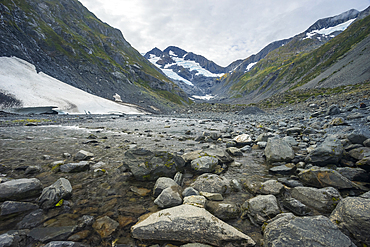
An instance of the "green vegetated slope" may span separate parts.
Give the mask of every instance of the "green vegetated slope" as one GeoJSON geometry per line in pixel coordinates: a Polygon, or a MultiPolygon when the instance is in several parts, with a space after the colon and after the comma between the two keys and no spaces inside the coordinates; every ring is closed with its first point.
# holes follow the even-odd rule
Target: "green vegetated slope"
{"type": "Polygon", "coordinates": [[[30,62],[36,66],[38,70],[46,73],[69,84],[99,96],[111,99],[115,92],[122,96],[123,101],[145,105],[152,105],[158,108],[167,109],[171,106],[187,103],[188,99],[185,93],[175,84],[160,72],[125,40],[121,32],[101,21],[76,0],[3,0],[0,4],[0,10],[3,17],[1,22],[0,41],[2,45],[0,49],[0,56],[16,56],[30,62]]]}
{"type": "Polygon", "coordinates": [[[337,62],[349,51],[370,34],[370,16],[355,22],[343,32],[328,42],[322,45],[318,49],[314,39],[304,39],[302,34],[297,36],[287,44],[271,52],[254,66],[252,70],[233,80],[224,79],[224,83],[230,87],[229,94],[235,99],[241,101],[248,99],[252,97],[260,100],[271,96],[276,93],[294,89],[307,83],[315,78],[328,68],[337,62]]]}

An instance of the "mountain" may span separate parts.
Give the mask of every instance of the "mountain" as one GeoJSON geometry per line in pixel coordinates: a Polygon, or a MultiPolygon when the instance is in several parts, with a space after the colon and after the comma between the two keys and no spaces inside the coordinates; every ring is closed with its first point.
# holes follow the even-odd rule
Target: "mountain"
{"type": "Polygon", "coordinates": [[[235,70],[221,78],[220,88],[216,93],[223,102],[244,103],[252,103],[267,99],[275,94],[298,88],[327,87],[334,87],[363,82],[370,78],[368,70],[370,71],[370,56],[365,56],[368,47],[369,21],[369,8],[361,12],[351,10],[336,16],[319,20],[303,32],[291,38],[275,42],[264,48],[261,52],[270,46],[271,48],[264,53],[259,59],[253,56],[244,60],[235,70]],[[355,48],[362,47],[360,50],[355,48]]]}
{"type": "Polygon", "coordinates": [[[218,82],[217,78],[234,69],[241,61],[235,62],[226,67],[220,66],[204,57],[174,46],[169,46],[163,51],[157,48],[154,48],[143,56],[146,58],[161,70],[166,75],[179,85],[188,95],[205,95],[211,93],[218,82]]]}
{"type": "Polygon", "coordinates": [[[34,65],[36,70],[82,90],[104,98],[113,100],[113,95],[118,94],[124,102],[135,103],[149,110],[154,107],[166,111],[184,104],[188,101],[187,95],[175,84],[165,76],[154,66],[139,54],[124,38],[120,31],[101,21],[76,0],[3,0],[0,4],[0,56],[7,57],[15,56],[34,65]]]}

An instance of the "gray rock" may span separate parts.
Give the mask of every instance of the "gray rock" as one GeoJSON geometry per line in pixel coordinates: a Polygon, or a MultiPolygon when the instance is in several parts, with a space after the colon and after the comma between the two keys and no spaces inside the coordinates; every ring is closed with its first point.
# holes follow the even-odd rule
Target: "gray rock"
{"type": "Polygon", "coordinates": [[[248,145],[245,146],[241,148],[240,147],[240,151],[245,152],[251,152],[252,150],[252,148],[248,145]]]}
{"type": "Polygon", "coordinates": [[[199,195],[199,192],[192,187],[188,187],[184,189],[182,193],[182,196],[185,197],[191,196],[194,195],[199,195]]]}
{"type": "Polygon", "coordinates": [[[359,181],[366,182],[370,180],[370,177],[368,173],[364,169],[360,168],[345,167],[341,167],[336,169],[336,171],[340,173],[343,176],[352,181],[359,181]]]}
{"type": "Polygon", "coordinates": [[[243,217],[248,216],[251,221],[255,224],[261,225],[262,224],[268,220],[272,218],[281,212],[281,211],[278,205],[276,197],[273,195],[260,195],[258,196],[250,199],[244,202],[242,206],[243,213],[243,217]]]}
{"type": "Polygon", "coordinates": [[[293,127],[291,128],[290,128],[286,130],[287,134],[287,135],[291,136],[292,135],[297,135],[302,133],[303,129],[299,127],[293,127]]]}
{"type": "Polygon", "coordinates": [[[226,193],[229,189],[230,185],[230,181],[227,179],[223,177],[221,177],[215,174],[211,174],[207,173],[203,174],[196,179],[191,185],[191,187],[192,187],[198,191],[205,192],[214,193],[218,193],[222,194],[226,193]]]}
{"type": "Polygon", "coordinates": [[[125,158],[124,163],[126,167],[130,169],[136,179],[143,181],[147,180],[154,181],[160,177],[172,177],[180,170],[182,170],[185,165],[185,161],[182,157],[172,154],[168,152],[160,151],[151,151],[143,149],[133,149],[125,152],[125,158]]]}
{"type": "Polygon", "coordinates": [[[198,173],[212,173],[215,169],[218,164],[218,159],[214,157],[208,156],[202,156],[202,157],[195,159],[191,161],[191,168],[198,173]]]}
{"type": "Polygon", "coordinates": [[[344,149],[342,144],[340,140],[334,136],[331,135],[326,138],[323,143],[310,152],[308,156],[306,158],[306,163],[311,163],[315,165],[324,166],[327,164],[337,164],[342,157],[344,149]]]}
{"type": "Polygon", "coordinates": [[[295,215],[302,216],[308,215],[311,211],[307,206],[296,199],[294,198],[285,198],[282,202],[283,207],[286,208],[295,214],[295,215]]]}
{"type": "Polygon", "coordinates": [[[180,186],[184,185],[183,184],[183,180],[184,176],[181,172],[177,172],[175,175],[173,180],[180,186]]]}
{"type": "Polygon", "coordinates": [[[296,187],[291,190],[291,196],[304,204],[317,210],[324,213],[331,213],[342,198],[340,194],[336,189],[332,187],[328,187],[320,189],[309,187],[296,187]]]}
{"type": "Polygon", "coordinates": [[[357,112],[347,115],[347,120],[351,120],[355,119],[364,118],[365,116],[364,114],[357,112]]]}
{"type": "Polygon", "coordinates": [[[283,137],[283,140],[289,144],[291,146],[298,146],[298,142],[296,141],[294,137],[290,136],[287,136],[283,137]]]}
{"type": "Polygon", "coordinates": [[[354,183],[340,174],[338,171],[330,169],[324,168],[313,167],[313,168],[305,170],[299,173],[298,176],[300,180],[303,184],[311,186],[320,188],[325,187],[333,187],[339,189],[346,189],[357,188],[358,186],[354,183]]]}
{"type": "Polygon", "coordinates": [[[222,201],[223,199],[223,198],[222,194],[218,193],[201,192],[200,192],[200,196],[201,195],[208,199],[208,200],[215,201],[222,201]]]}
{"type": "Polygon", "coordinates": [[[42,169],[41,168],[40,166],[28,166],[26,169],[24,174],[27,175],[40,173],[42,169]]]}
{"type": "Polygon", "coordinates": [[[85,247],[85,246],[87,247],[88,246],[80,243],[78,243],[71,241],[54,241],[50,242],[43,247],[85,247]]]}
{"type": "Polygon", "coordinates": [[[107,216],[105,216],[96,220],[92,226],[95,230],[103,239],[106,238],[110,237],[113,232],[119,227],[119,223],[107,216]]]}
{"type": "Polygon", "coordinates": [[[45,219],[46,218],[42,209],[38,209],[30,213],[23,218],[17,225],[17,229],[30,229],[35,227],[41,224],[45,219]]]}
{"type": "Polygon", "coordinates": [[[42,190],[42,185],[40,181],[38,179],[34,178],[29,179],[23,178],[21,179],[16,179],[12,180],[2,183],[0,183],[0,203],[1,201],[12,200],[20,200],[30,198],[38,197],[40,194],[42,190]]]}
{"type": "Polygon", "coordinates": [[[16,213],[21,213],[29,211],[38,209],[38,205],[32,203],[26,202],[8,201],[6,201],[1,205],[0,210],[1,208],[1,213],[0,215],[3,216],[16,213]]]}
{"type": "Polygon", "coordinates": [[[296,180],[285,178],[278,178],[278,181],[289,187],[293,188],[296,187],[300,187],[304,185],[300,182],[296,180]]]}
{"type": "Polygon", "coordinates": [[[173,179],[165,177],[161,177],[159,178],[158,178],[154,186],[153,191],[153,196],[156,197],[165,189],[169,187],[178,185],[173,179]]]}
{"type": "Polygon", "coordinates": [[[7,233],[3,233],[5,234],[0,235],[0,246],[5,247],[10,247],[14,246],[13,244],[14,240],[14,236],[7,233]]]}
{"type": "Polygon", "coordinates": [[[222,148],[220,148],[216,146],[212,146],[207,149],[203,150],[200,154],[200,156],[209,156],[217,158],[219,161],[219,163],[230,163],[234,161],[234,159],[222,148]]]}
{"type": "Polygon", "coordinates": [[[275,137],[276,135],[270,132],[266,133],[263,133],[258,136],[256,140],[256,142],[267,142],[268,140],[269,139],[275,137]]]}
{"type": "Polygon", "coordinates": [[[328,108],[328,109],[326,113],[328,115],[336,115],[341,113],[341,112],[338,106],[334,104],[332,105],[328,108]]]}
{"type": "Polygon", "coordinates": [[[206,209],[214,215],[222,220],[228,220],[238,218],[240,214],[240,209],[236,204],[232,203],[227,203],[211,201],[207,201],[206,205],[206,209]]]}
{"type": "Polygon", "coordinates": [[[90,162],[86,161],[81,161],[78,163],[70,163],[62,165],[59,168],[60,171],[66,173],[74,173],[86,171],[90,170],[90,162]]]}
{"type": "Polygon", "coordinates": [[[45,242],[56,241],[61,241],[66,239],[75,231],[76,227],[74,226],[63,226],[61,227],[56,227],[36,228],[32,229],[29,233],[28,236],[34,239],[35,241],[39,241],[45,243],[45,242]]]}
{"type": "Polygon", "coordinates": [[[360,246],[370,246],[370,234],[369,236],[370,228],[370,199],[363,198],[359,197],[347,197],[340,201],[335,209],[330,216],[330,220],[339,227],[340,230],[348,236],[354,237],[359,247],[360,246]]]}
{"type": "Polygon", "coordinates": [[[364,155],[369,156],[370,152],[370,148],[366,147],[361,147],[353,149],[348,152],[349,156],[350,156],[356,160],[361,160],[366,156],[364,155]]]}
{"type": "Polygon", "coordinates": [[[226,149],[226,152],[230,154],[232,156],[243,156],[243,155],[242,151],[238,148],[234,147],[230,147],[226,149]]]}
{"type": "Polygon", "coordinates": [[[368,199],[370,199],[370,191],[369,191],[365,193],[360,196],[360,197],[368,199]]]}
{"type": "Polygon", "coordinates": [[[352,144],[363,144],[364,141],[370,138],[370,136],[362,131],[354,131],[348,135],[347,138],[352,144]]]}
{"type": "Polygon", "coordinates": [[[67,179],[63,178],[60,178],[53,184],[43,189],[42,193],[39,198],[38,200],[41,208],[46,209],[54,207],[61,199],[68,199],[72,194],[72,187],[70,183],[67,179]]]}
{"type": "Polygon", "coordinates": [[[87,160],[93,158],[94,156],[94,154],[90,152],[82,150],[81,150],[74,156],[74,160],[79,161],[87,160]]]}
{"type": "Polygon", "coordinates": [[[265,154],[267,162],[271,163],[278,162],[287,162],[291,161],[294,157],[294,152],[291,146],[280,138],[270,138],[267,143],[265,150],[265,154]]]}
{"type": "Polygon", "coordinates": [[[287,175],[291,175],[294,174],[297,169],[297,167],[292,163],[288,163],[290,164],[287,164],[279,166],[275,166],[269,169],[269,172],[273,174],[287,175]]]}
{"type": "Polygon", "coordinates": [[[368,139],[364,141],[363,144],[365,147],[370,147],[370,139],[368,139]]]}
{"type": "Polygon", "coordinates": [[[328,218],[323,216],[305,217],[297,217],[290,213],[286,214],[283,214],[276,217],[264,228],[264,246],[312,246],[319,247],[323,246],[332,247],[355,247],[351,240],[338,229],[328,218]]]}
{"type": "Polygon", "coordinates": [[[184,197],[183,202],[183,204],[185,204],[199,207],[204,208],[207,200],[204,196],[198,195],[194,195],[190,196],[184,197]]]}
{"type": "Polygon", "coordinates": [[[276,195],[280,194],[283,190],[284,188],[283,184],[282,184],[276,180],[269,180],[262,183],[261,184],[259,191],[259,193],[267,195],[276,195]]]}
{"type": "Polygon", "coordinates": [[[241,134],[243,135],[239,135],[234,138],[234,140],[237,144],[238,145],[244,146],[245,145],[251,144],[252,142],[251,136],[247,134],[241,134]]]}
{"type": "Polygon", "coordinates": [[[165,189],[161,192],[159,196],[155,199],[154,203],[160,207],[161,208],[166,208],[181,205],[182,203],[181,191],[181,187],[176,184],[175,186],[172,186],[165,189]]]}
{"type": "Polygon", "coordinates": [[[131,229],[132,234],[134,238],[144,240],[157,240],[204,243],[219,246],[224,246],[228,243],[239,244],[235,246],[255,246],[255,242],[248,236],[222,221],[218,219],[210,213],[204,209],[188,205],[179,206],[159,211],[152,214],[150,216],[134,225],[131,229]]]}
{"type": "Polygon", "coordinates": [[[181,247],[212,247],[212,246],[204,244],[196,243],[188,243],[190,244],[181,245],[181,247]]]}

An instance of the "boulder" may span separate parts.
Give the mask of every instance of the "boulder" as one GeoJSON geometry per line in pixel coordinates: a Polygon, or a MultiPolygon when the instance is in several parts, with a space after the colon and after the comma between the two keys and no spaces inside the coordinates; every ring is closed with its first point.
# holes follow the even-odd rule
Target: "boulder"
{"type": "Polygon", "coordinates": [[[67,179],[63,178],[60,178],[53,184],[48,187],[44,188],[38,200],[41,208],[46,209],[54,207],[61,199],[68,199],[72,194],[72,187],[70,183],[67,179]]]}
{"type": "Polygon", "coordinates": [[[330,216],[330,220],[339,227],[340,230],[348,236],[353,237],[359,246],[370,246],[370,199],[359,197],[347,197],[340,201],[335,209],[330,216]]]}
{"type": "Polygon", "coordinates": [[[38,209],[38,205],[32,203],[26,202],[9,201],[5,201],[0,207],[1,213],[0,215],[3,216],[17,213],[21,213],[29,211],[38,209]]]}
{"type": "Polygon", "coordinates": [[[342,198],[340,194],[336,189],[332,187],[328,187],[320,189],[309,187],[296,187],[291,190],[291,196],[304,204],[317,210],[324,213],[331,213],[342,198]]]}
{"type": "Polygon", "coordinates": [[[59,168],[60,171],[66,173],[74,173],[86,171],[90,170],[90,162],[86,161],[81,161],[78,163],[70,163],[61,165],[59,168]]]}
{"type": "Polygon", "coordinates": [[[226,150],[226,152],[232,156],[243,156],[243,155],[242,151],[238,148],[234,147],[228,147],[226,150]]]}
{"type": "Polygon", "coordinates": [[[0,202],[2,201],[13,200],[19,200],[37,197],[39,196],[42,190],[42,185],[40,181],[38,179],[34,178],[26,179],[28,178],[24,178],[20,179],[16,179],[12,180],[2,183],[0,183],[0,202]]]}
{"type": "Polygon", "coordinates": [[[294,174],[297,169],[297,167],[293,164],[295,163],[288,163],[288,164],[277,166],[275,166],[269,169],[269,172],[273,174],[287,175],[291,175],[294,174]]]}
{"type": "Polygon", "coordinates": [[[287,162],[291,161],[294,157],[294,152],[291,146],[283,140],[280,138],[276,137],[274,138],[270,138],[267,143],[265,150],[264,150],[267,162],[271,163],[278,162],[287,162]]]}
{"type": "Polygon", "coordinates": [[[214,157],[208,156],[202,156],[202,157],[195,159],[191,161],[191,168],[198,173],[211,173],[215,170],[217,165],[218,165],[218,159],[214,157]]]}
{"type": "Polygon", "coordinates": [[[370,156],[370,148],[368,147],[361,147],[353,149],[348,152],[349,156],[350,156],[356,160],[361,160],[366,156],[370,156]]]}
{"type": "Polygon", "coordinates": [[[243,213],[243,217],[248,216],[252,223],[260,225],[280,213],[281,211],[278,205],[276,197],[273,195],[260,195],[258,196],[250,199],[244,202],[242,206],[243,213]]]}
{"type": "Polygon", "coordinates": [[[202,192],[217,193],[223,194],[227,192],[230,188],[230,181],[227,179],[223,177],[213,174],[205,173],[207,174],[203,174],[196,179],[191,185],[191,187],[192,187],[198,191],[202,192]]]}
{"type": "Polygon", "coordinates": [[[30,237],[36,241],[42,242],[44,243],[52,241],[61,241],[66,239],[76,230],[76,226],[61,226],[59,227],[51,227],[39,228],[35,228],[30,231],[28,235],[30,237]]]}
{"type": "Polygon", "coordinates": [[[203,243],[218,246],[226,246],[226,244],[231,243],[235,246],[255,246],[255,242],[248,236],[222,221],[217,218],[207,211],[205,209],[189,205],[181,205],[179,206],[163,210],[156,212],[134,225],[131,229],[132,234],[134,238],[142,240],[161,240],[168,241],[191,242],[203,243]]]}
{"type": "Polygon", "coordinates": [[[369,173],[365,170],[361,168],[343,167],[341,167],[336,169],[336,171],[340,173],[343,176],[352,181],[359,181],[366,182],[370,180],[370,178],[369,173]]]}
{"type": "Polygon", "coordinates": [[[263,240],[266,247],[275,246],[321,246],[344,247],[355,247],[351,240],[338,229],[328,218],[323,216],[303,217],[297,217],[290,213],[286,213],[278,216],[271,220],[263,230],[264,236],[263,240]]]}
{"type": "Polygon", "coordinates": [[[298,146],[298,142],[296,141],[294,137],[290,136],[287,136],[283,137],[283,140],[289,144],[291,146],[298,146]]]}
{"type": "Polygon", "coordinates": [[[324,166],[328,164],[337,164],[342,157],[344,149],[342,144],[340,140],[334,136],[330,135],[325,139],[323,143],[312,150],[306,158],[306,163],[311,163],[315,165],[324,166]]]}
{"type": "Polygon", "coordinates": [[[267,142],[269,138],[272,138],[276,136],[277,135],[270,132],[266,133],[263,133],[258,136],[256,140],[256,142],[267,142]]]}
{"type": "Polygon", "coordinates": [[[192,187],[188,187],[184,189],[182,193],[182,196],[185,197],[191,196],[194,195],[199,195],[199,192],[192,187]]]}
{"type": "Polygon", "coordinates": [[[328,109],[326,113],[328,115],[336,115],[341,113],[341,112],[338,106],[334,104],[332,105],[328,108],[328,109]]]}
{"type": "Polygon", "coordinates": [[[363,144],[364,141],[370,138],[370,136],[369,134],[362,131],[361,131],[355,130],[357,131],[354,131],[347,136],[347,139],[353,144],[363,144]]]}
{"type": "Polygon", "coordinates": [[[240,209],[236,204],[232,203],[228,203],[211,201],[207,201],[206,204],[206,209],[214,215],[222,220],[228,220],[238,218],[240,214],[240,209]]]}
{"type": "Polygon", "coordinates": [[[88,247],[88,245],[84,244],[71,241],[53,241],[51,242],[47,243],[49,244],[44,245],[44,247],[88,247]]]}
{"type": "Polygon", "coordinates": [[[33,211],[25,216],[19,223],[18,221],[16,228],[19,229],[30,229],[36,227],[42,223],[46,218],[42,209],[38,209],[34,211],[33,211]]]}
{"type": "Polygon", "coordinates": [[[280,194],[283,190],[284,188],[283,184],[282,184],[276,180],[269,180],[262,183],[261,184],[260,188],[258,192],[262,194],[269,195],[276,195],[280,194]]]}
{"type": "Polygon", "coordinates": [[[247,145],[252,143],[252,140],[250,135],[246,134],[241,134],[243,135],[239,135],[234,138],[234,140],[237,144],[238,146],[242,146],[247,145]]]}
{"type": "Polygon", "coordinates": [[[199,207],[204,208],[207,200],[204,196],[196,195],[191,195],[193,196],[188,196],[183,199],[183,204],[185,204],[199,207]]]}
{"type": "Polygon", "coordinates": [[[301,134],[303,130],[302,128],[298,127],[293,127],[286,130],[288,136],[297,135],[301,134]]]}
{"type": "Polygon", "coordinates": [[[307,206],[296,199],[295,198],[287,197],[289,198],[285,198],[282,202],[283,207],[289,210],[295,214],[295,215],[302,216],[308,215],[311,211],[307,206]]]}
{"type": "Polygon", "coordinates": [[[298,176],[301,182],[306,185],[315,187],[319,188],[326,187],[333,187],[339,189],[346,189],[357,188],[358,186],[354,183],[345,177],[341,175],[338,171],[330,169],[324,168],[313,167],[313,168],[305,170],[299,173],[298,176]]]}
{"type": "Polygon", "coordinates": [[[156,197],[165,189],[169,187],[178,185],[173,179],[165,177],[161,177],[159,178],[158,178],[154,186],[153,191],[153,196],[156,197]]]}
{"type": "Polygon", "coordinates": [[[177,185],[174,185],[163,190],[160,194],[155,200],[154,203],[160,207],[161,208],[166,208],[180,205],[181,203],[182,205],[181,188],[181,187],[177,185]]]}
{"type": "Polygon", "coordinates": [[[80,150],[74,157],[74,160],[79,161],[89,160],[90,159],[94,157],[94,154],[90,152],[84,150],[80,150]]]}
{"type": "Polygon", "coordinates": [[[234,161],[234,159],[222,148],[220,148],[216,146],[212,146],[207,149],[203,150],[200,154],[200,156],[209,156],[217,158],[219,161],[219,163],[230,163],[234,161]]]}
{"type": "Polygon", "coordinates": [[[136,179],[143,181],[148,180],[153,181],[161,177],[172,177],[180,170],[182,170],[185,165],[185,162],[182,157],[163,151],[151,151],[143,149],[132,149],[125,152],[124,157],[125,155],[124,165],[129,169],[130,169],[136,179]]]}
{"type": "Polygon", "coordinates": [[[215,201],[222,201],[223,199],[223,198],[222,194],[218,193],[201,192],[200,192],[200,195],[205,197],[206,198],[208,199],[206,200],[215,201]]]}

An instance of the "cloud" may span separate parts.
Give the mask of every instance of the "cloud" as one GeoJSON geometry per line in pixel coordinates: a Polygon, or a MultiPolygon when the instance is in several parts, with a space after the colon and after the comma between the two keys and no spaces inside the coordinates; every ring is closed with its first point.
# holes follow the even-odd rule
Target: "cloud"
{"type": "Polygon", "coordinates": [[[79,0],[103,21],[121,30],[126,40],[135,48],[142,52],[146,52],[156,47],[162,50],[171,45],[202,55],[219,64],[225,66],[237,59],[243,59],[256,53],[269,43],[281,39],[288,38],[305,30],[318,19],[339,14],[352,8],[362,10],[370,5],[370,0],[277,0],[185,0],[134,0],[130,1],[114,0],[79,0]]]}

